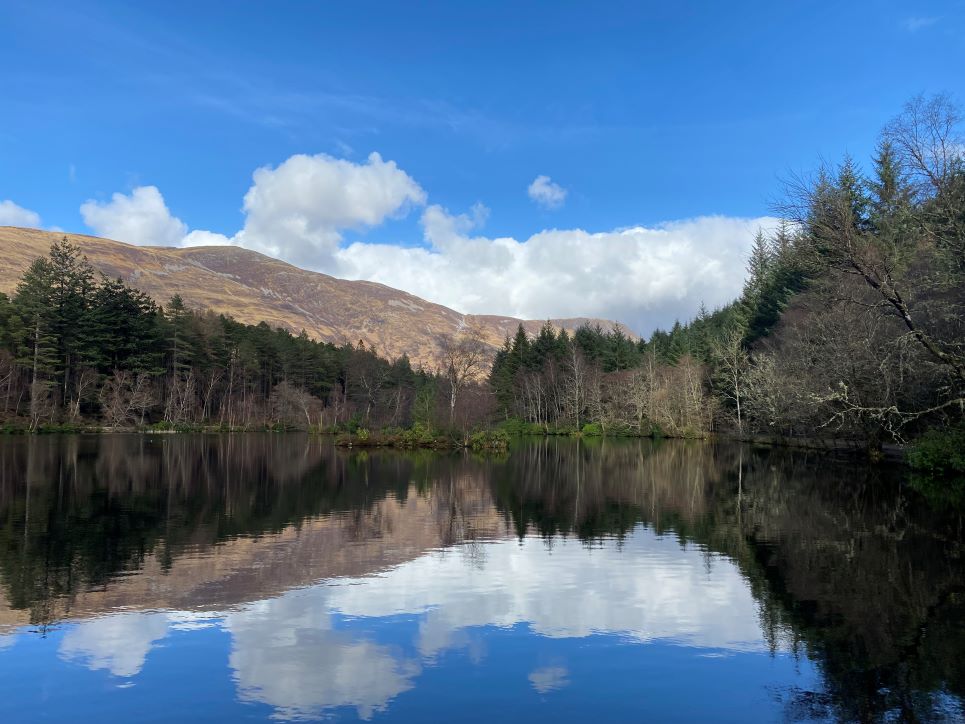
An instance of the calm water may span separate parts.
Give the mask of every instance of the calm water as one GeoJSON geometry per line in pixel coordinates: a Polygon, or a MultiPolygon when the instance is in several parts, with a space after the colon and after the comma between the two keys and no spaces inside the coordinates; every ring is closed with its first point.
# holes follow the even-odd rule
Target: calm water
{"type": "Polygon", "coordinates": [[[521,444],[505,457],[334,450],[327,440],[294,435],[54,437],[0,439],[0,721],[198,721],[356,719],[379,721],[691,721],[962,720],[965,691],[965,564],[961,518],[932,511],[892,478],[819,455],[694,443],[540,441],[521,444]]]}

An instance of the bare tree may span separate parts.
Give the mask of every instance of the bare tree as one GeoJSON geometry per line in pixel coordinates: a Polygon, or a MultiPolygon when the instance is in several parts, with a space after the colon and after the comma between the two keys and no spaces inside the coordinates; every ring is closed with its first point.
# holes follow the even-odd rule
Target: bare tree
{"type": "Polygon", "coordinates": [[[485,346],[477,329],[470,328],[458,336],[446,334],[440,336],[438,341],[441,357],[441,374],[446,380],[450,388],[449,403],[449,419],[451,425],[454,421],[457,397],[461,389],[469,382],[482,374],[485,361],[485,346]]]}
{"type": "Polygon", "coordinates": [[[312,412],[321,408],[321,401],[303,389],[291,384],[287,381],[282,381],[273,388],[271,399],[272,414],[275,420],[279,422],[293,423],[303,417],[308,428],[312,425],[312,412]]]}
{"type": "Polygon", "coordinates": [[[41,423],[46,418],[51,420],[57,407],[53,394],[52,384],[48,381],[41,378],[35,378],[30,387],[30,430],[33,432],[37,431],[41,423]]]}
{"type": "Polygon", "coordinates": [[[733,328],[711,344],[711,353],[715,366],[714,380],[722,397],[734,403],[738,432],[743,435],[744,425],[742,406],[745,395],[746,380],[750,366],[748,355],[743,346],[743,334],[739,328],[733,328]]]}
{"type": "Polygon", "coordinates": [[[192,420],[197,404],[196,385],[196,378],[193,368],[185,372],[181,372],[171,375],[165,405],[164,417],[165,421],[171,424],[180,424],[192,420]]]}
{"type": "Polygon", "coordinates": [[[112,427],[124,425],[130,420],[132,409],[132,390],[131,373],[121,370],[115,370],[112,376],[106,379],[99,392],[99,399],[104,420],[112,427]]]}
{"type": "Polygon", "coordinates": [[[158,404],[158,395],[151,377],[148,373],[141,372],[137,375],[134,381],[131,393],[131,408],[138,413],[138,421],[140,425],[144,424],[147,413],[151,408],[158,404]]]}
{"type": "Polygon", "coordinates": [[[78,375],[75,385],[75,396],[68,408],[68,413],[70,421],[76,421],[80,419],[80,409],[83,399],[95,391],[99,377],[96,371],[85,367],[78,375]]]}
{"type": "Polygon", "coordinates": [[[576,430],[582,429],[580,425],[582,413],[586,406],[587,384],[587,377],[589,373],[589,365],[578,345],[572,344],[565,360],[565,373],[567,393],[565,397],[566,405],[575,422],[576,430]]]}
{"type": "Polygon", "coordinates": [[[954,177],[961,169],[963,160],[962,137],[959,131],[962,115],[960,110],[947,95],[937,95],[929,98],[919,95],[907,103],[902,113],[886,126],[882,137],[891,143],[915,187],[921,200],[933,194],[940,198],[947,193],[954,177]]]}

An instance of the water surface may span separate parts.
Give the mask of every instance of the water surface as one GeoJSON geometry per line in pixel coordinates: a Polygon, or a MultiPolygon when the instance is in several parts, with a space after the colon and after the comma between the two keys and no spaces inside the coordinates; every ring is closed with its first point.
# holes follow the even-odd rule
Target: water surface
{"type": "Polygon", "coordinates": [[[335,450],[325,438],[285,435],[41,437],[0,439],[0,721],[207,721],[264,720],[480,721],[585,720],[722,721],[961,720],[965,690],[965,586],[961,518],[931,509],[886,473],[815,454],[684,442],[539,440],[517,444],[507,456],[335,450]]]}

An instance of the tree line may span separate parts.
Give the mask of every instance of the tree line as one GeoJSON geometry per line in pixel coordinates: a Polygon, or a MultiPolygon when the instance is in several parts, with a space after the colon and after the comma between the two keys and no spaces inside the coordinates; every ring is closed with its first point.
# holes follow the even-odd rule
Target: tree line
{"type": "Polygon", "coordinates": [[[521,328],[497,355],[490,377],[500,415],[548,431],[620,432],[696,436],[715,431],[787,437],[838,437],[861,441],[876,449],[885,441],[906,441],[934,427],[965,441],[960,431],[965,411],[965,149],[959,130],[960,111],[946,96],[913,99],[882,132],[867,174],[851,157],[789,181],[779,227],[756,236],[741,297],[713,313],[703,308],[694,319],[635,343],[620,331],[583,328],[572,335],[546,327],[532,339],[521,328]]]}
{"type": "Polygon", "coordinates": [[[478,349],[462,339],[450,342],[449,364],[436,370],[414,369],[406,356],[390,362],[359,344],[335,346],[265,324],[245,325],[225,315],[189,309],[178,295],[163,306],[120,280],[98,275],[79,249],[64,239],[53,244],[48,256],[36,260],[24,274],[12,298],[0,293],[0,414],[8,427],[35,430],[96,423],[114,427],[152,426],[178,428],[209,424],[231,429],[282,426],[355,430],[359,427],[407,427],[419,421],[426,425],[470,425],[473,419],[468,410],[485,408],[466,387],[479,359],[478,349]]]}

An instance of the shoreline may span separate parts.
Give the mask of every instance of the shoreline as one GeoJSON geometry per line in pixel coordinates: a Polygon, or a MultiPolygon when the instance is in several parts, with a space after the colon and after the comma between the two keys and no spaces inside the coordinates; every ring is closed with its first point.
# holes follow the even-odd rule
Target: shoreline
{"type": "Polygon", "coordinates": [[[360,434],[287,425],[262,425],[249,427],[212,425],[183,425],[168,427],[135,426],[69,425],[43,426],[36,430],[8,424],[0,428],[0,436],[22,436],[73,434],[106,435],[118,434],[131,435],[226,434],[251,433],[296,433],[331,436],[338,447],[355,448],[390,448],[409,449],[416,448],[445,450],[495,447],[501,449],[506,447],[502,439],[565,437],[590,440],[601,439],[661,439],[714,441],[740,443],[757,446],[865,454],[878,461],[905,462],[909,446],[885,442],[878,448],[871,448],[866,441],[843,438],[797,437],[737,434],[712,432],[696,435],[643,434],[626,433],[614,434],[591,434],[573,431],[507,432],[496,426],[469,433],[430,432],[413,428],[360,434]]]}

